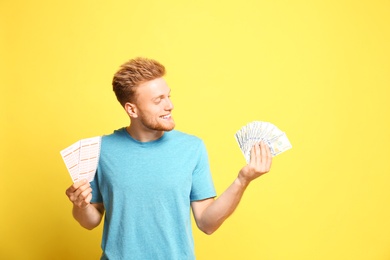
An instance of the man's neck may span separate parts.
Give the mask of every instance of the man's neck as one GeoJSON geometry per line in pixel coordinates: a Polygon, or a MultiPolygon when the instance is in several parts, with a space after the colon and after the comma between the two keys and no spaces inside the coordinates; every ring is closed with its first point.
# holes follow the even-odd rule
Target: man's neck
{"type": "Polygon", "coordinates": [[[130,134],[131,137],[138,141],[143,142],[148,142],[156,140],[162,137],[164,133],[164,131],[160,131],[147,129],[139,129],[132,124],[130,126],[126,127],[126,131],[130,134]]]}

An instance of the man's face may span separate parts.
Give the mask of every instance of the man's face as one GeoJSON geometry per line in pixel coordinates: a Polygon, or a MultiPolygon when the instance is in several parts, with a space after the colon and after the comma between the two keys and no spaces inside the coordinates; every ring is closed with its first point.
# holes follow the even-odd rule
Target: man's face
{"type": "Polygon", "coordinates": [[[135,106],[136,104],[138,118],[143,126],[148,130],[167,131],[171,131],[175,127],[175,123],[171,115],[171,112],[174,107],[170,99],[170,89],[167,84],[163,78],[157,78],[157,79],[149,81],[139,85],[136,90],[136,99],[135,106]]]}

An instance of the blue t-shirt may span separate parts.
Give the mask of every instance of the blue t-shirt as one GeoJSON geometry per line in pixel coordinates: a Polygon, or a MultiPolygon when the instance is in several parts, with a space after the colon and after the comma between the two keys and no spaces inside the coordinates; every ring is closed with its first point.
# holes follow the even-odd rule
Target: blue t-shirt
{"type": "Polygon", "coordinates": [[[97,172],[94,180],[91,184],[93,191],[92,203],[99,203],[103,202],[106,209],[102,242],[103,255],[102,259],[114,260],[118,259],[155,260],[160,259],[178,260],[195,259],[190,214],[190,202],[215,197],[216,193],[211,177],[207,153],[203,142],[199,138],[174,130],[167,132],[157,140],[149,142],[140,142],[132,138],[124,127],[109,135],[102,137],[101,150],[97,172]]]}

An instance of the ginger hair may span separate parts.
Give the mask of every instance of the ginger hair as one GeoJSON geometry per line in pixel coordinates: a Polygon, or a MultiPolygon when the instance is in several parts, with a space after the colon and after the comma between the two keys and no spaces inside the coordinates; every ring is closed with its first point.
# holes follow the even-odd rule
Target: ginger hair
{"type": "Polygon", "coordinates": [[[121,65],[120,68],[114,75],[112,83],[113,89],[118,100],[123,107],[128,102],[135,102],[136,98],[136,88],[141,84],[145,82],[159,78],[164,76],[166,72],[164,66],[155,60],[146,58],[138,57],[139,58],[132,59],[121,65]]]}

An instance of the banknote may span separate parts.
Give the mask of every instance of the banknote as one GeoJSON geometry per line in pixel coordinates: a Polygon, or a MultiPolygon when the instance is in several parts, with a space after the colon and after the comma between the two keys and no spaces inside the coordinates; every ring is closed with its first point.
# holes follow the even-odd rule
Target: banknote
{"type": "Polygon", "coordinates": [[[250,152],[253,145],[257,144],[261,141],[265,142],[269,146],[272,156],[275,156],[279,154],[292,148],[292,146],[286,134],[273,124],[269,122],[259,121],[253,121],[244,126],[235,133],[235,138],[246,160],[249,164],[250,158],[250,152]]]}

